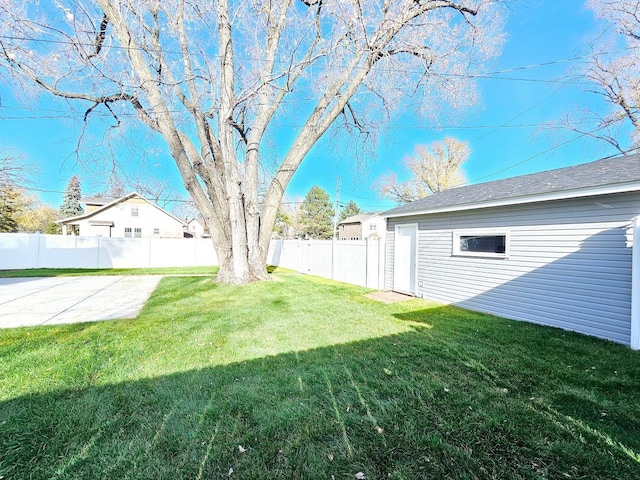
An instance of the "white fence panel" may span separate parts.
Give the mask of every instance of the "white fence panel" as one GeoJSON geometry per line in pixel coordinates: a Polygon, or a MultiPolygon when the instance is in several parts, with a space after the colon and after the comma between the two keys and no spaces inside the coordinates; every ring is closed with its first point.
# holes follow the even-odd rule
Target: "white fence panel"
{"type": "Polygon", "coordinates": [[[38,235],[23,234],[15,233],[11,234],[7,233],[0,233],[0,268],[5,269],[17,269],[36,268],[38,264],[38,235]]]}
{"type": "Polygon", "coordinates": [[[268,264],[299,271],[301,263],[301,242],[296,240],[279,240],[271,242],[267,262],[268,264]]]}
{"type": "MultiPolygon", "coordinates": [[[[155,267],[210,266],[219,265],[211,239],[183,239],[87,237],[33,234],[3,233],[0,237],[0,269],[53,268],[134,268],[155,267]]],[[[279,240],[271,243],[268,256],[268,264],[376,289],[382,288],[384,249],[380,241],[375,240],[359,241],[279,240]]]]}
{"type": "Polygon", "coordinates": [[[107,258],[102,258],[103,265],[107,265],[112,268],[144,268],[154,266],[151,262],[151,244],[150,239],[134,238],[105,238],[100,241],[106,246],[107,258]]]}
{"type": "Polygon", "coordinates": [[[211,240],[205,239],[120,238],[27,234],[0,234],[0,269],[53,268],[132,268],[194,266],[211,266],[218,265],[217,258],[211,240]]]}
{"type": "Polygon", "coordinates": [[[308,256],[309,262],[308,269],[308,273],[327,278],[332,278],[332,241],[309,241],[307,246],[309,254],[308,256]]]}
{"type": "Polygon", "coordinates": [[[367,260],[366,255],[367,253],[365,241],[339,241],[334,243],[336,249],[335,256],[336,266],[334,279],[343,282],[363,286],[367,286],[367,260]]]}
{"type": "Polygon", "coordinates": [[[278,240],[271,243],[267,262],[272,265],[333,279],[344,282],[376,289],[382,288],[384,275],[383,266],[384,262],[382,240],[374,240],[370,239],[365,241],[278,240]]]}

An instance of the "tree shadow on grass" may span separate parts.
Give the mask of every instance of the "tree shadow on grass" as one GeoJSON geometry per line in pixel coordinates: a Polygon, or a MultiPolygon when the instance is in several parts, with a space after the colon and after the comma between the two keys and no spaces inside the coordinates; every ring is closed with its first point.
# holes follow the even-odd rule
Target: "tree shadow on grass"
{"type": "Polygon", "coordinates": [[[424,325],[406,333],[345,344],[290,353],[151,378],[18,397],[0,403],[0,475],[7,479],[125,478],[130,479],[224,478],[265,479],[353,478],[356,472],[364,472],[367,478],[567,478],[638,478],[640,471],[639,413],[637,355],[621,347],[581,336],[561,337],[557,331],[534,326],[508,327],[515,323],[444,307],[395,314],[401,321],[424,325]],[[618,366],[617,396],[612,398],[608,392],[611,375],[603,370],[613,359],[618,366]],[[579,353],[569,370],[558,346],[570,342],[579,353]],[[591,401],[589,409],[561,397],[567,392],[580,392],[591,401]],[[600,409],[611,412],[601,417],[600,409]]]}

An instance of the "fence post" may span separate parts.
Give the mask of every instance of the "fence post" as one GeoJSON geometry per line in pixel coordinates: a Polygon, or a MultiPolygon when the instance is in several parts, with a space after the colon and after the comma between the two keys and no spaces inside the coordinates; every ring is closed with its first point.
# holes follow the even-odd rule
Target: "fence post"
{"type": "Polygon", "coordinates": [[[38,231],[35,238],[36,242],[36,267],[34,268],[40,268],[40,232],[38,231]]]}
{"type": "Polygon", "coordinates": [[[96,235],[96,268],[99,269],[100,267],[100,235],[96,235]]]}
{"type": "Polygon", "coordinates": [[[378,290],[385,290],[385,281],[386,259],[386,236],[379,238],[378,243],[379,247],[378,250],[378,290]]]}
{"type": "Polygon", "coordinates": [[[194,238],[191,240],[194,240],[193,247],[193,266],[198,266],[198,247],[199,243],[201,243],[198,238],[194,238]]]}
{"type": "Polygon", "coordinates": [[[149,243],[148,262],[148,267],[151,268],[152,266],[152,245],[153,237],[149,237],[149,243]]]}
{"type": "Polygon", "coordinates": [[[380,268],[378,264],[379,260],[379,256],[378,254],[380,247],[380,240],[376,238],[367,237],[367,243],[365,253],[365,286],[368,288],[374,288],[379,291],[378,279],[380,268]]]}
{"type": "Polygon", "coordinates": [[[336,255],[337,240],[335,236],[332,238],[331,251],[331,279],[334,280],[336,279],[336,275],[337,263],[336,255]]]}
{"type": "Polygon", "coordinates": [[[632,266],[631,319],[630,344],[631,349],[636,350],[640,350],[640,217],[636,217],[633,222],[633,227],[632,238],[633,242],[632,253],[632,266]]]}

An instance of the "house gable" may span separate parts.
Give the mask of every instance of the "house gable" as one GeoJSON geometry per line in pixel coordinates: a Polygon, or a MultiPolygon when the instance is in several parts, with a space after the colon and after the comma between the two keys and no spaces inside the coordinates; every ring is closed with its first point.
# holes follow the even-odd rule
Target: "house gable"
{"type": "Polygon", "coordinates": [[[341,240],[361,240],[369,237],[372,235],[384,235],[384,228],[385,220],[380,216],[380,212],[374,212],[370,213],[362,213],[347,218],[338,223],[338,238],[341,240]]]}
{"type": "Polygon", "coordinates": [[[92,236],[99,235],[103,236],[140,238],[145,237],[164,237],[179,238],[183,236],[184,223],[158,206],[133,191],[132,193],[112,201],[85,214],[61,220],[57,222],[66,225],[79,225],[80,236],[92,236]]]}

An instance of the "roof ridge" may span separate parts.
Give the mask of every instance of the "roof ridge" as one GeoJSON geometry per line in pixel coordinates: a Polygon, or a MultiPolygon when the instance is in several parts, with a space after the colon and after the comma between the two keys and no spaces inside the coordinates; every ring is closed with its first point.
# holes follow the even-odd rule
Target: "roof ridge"
{"type": "Polygon", "coordinates": [[[522,175],[448,189],[389,210],[383,213],[385,217],[410,214],[412,212],[420,213],[424,210],[438,209],[439,210],[467,205],[471,208],[478,208],[479,204],[497,201],[519,203],[523,198],[577,191],[613,185],[623,185],[636,182],[640,184],[640,154],[634,154],[620,157],[610,157],[584,163],[522,175]]]}

